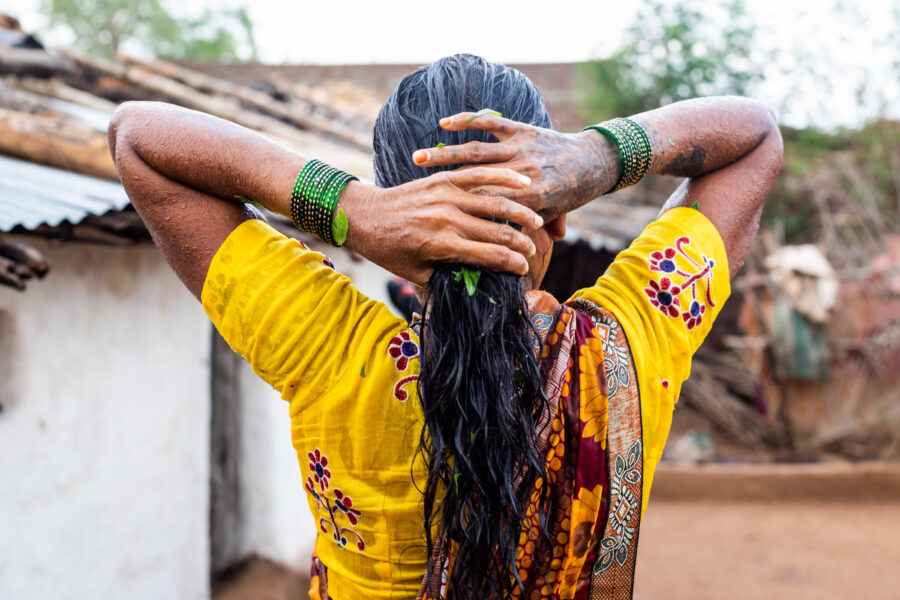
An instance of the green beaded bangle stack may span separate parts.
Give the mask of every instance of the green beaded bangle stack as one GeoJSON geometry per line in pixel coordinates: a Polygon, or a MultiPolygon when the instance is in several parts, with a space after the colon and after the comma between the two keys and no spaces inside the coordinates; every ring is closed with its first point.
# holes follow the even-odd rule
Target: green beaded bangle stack
{"type": "Polygon", "coordinates": [[[648,136],[641,126],[632,120],[624,118],[617,118],[587,127],[583,131],[593,129],[611,138],[617,145],[622,162],[622,173],[615,185],[608,193],[611,193],[635,184],[646,175],[650,166],[652,150],[648,136]]]}
{"type": "Polygon", "coordinates": [[[342,192],[348,183],[358,178],[315,159],[306,163],[298,176],[293,189],[290,207],[292,220],[297,227],[334,246],[341,246],[346,239],[348,227],[347,217],[337,206],[342,192]]]}

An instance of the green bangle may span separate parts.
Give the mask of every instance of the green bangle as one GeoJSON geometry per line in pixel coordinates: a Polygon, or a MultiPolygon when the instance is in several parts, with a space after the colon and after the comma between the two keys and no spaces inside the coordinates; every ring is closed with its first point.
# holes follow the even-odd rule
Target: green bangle
{"type": "Polygon", "coordinates": [[[611,138],[617,146],[622,163],[622,173],[615,185],[608,193],[612,193],[621,189],[635,184],[646,175],[650,166],[652,152],[649,139],[642,127],[631,119],[617,118],[587,127],[583,131],[592,129],[611,138]]]}
{"type": "Polygon", "coordinates": [[[345,213],[338,208],[340,197],[347,184],[357,178],[314,158],[305,164],[297,178],[292,192],[290,210],[292,220],[297,227],[334,246],[341,246],[345,242],[349,225],[345,213]]]}

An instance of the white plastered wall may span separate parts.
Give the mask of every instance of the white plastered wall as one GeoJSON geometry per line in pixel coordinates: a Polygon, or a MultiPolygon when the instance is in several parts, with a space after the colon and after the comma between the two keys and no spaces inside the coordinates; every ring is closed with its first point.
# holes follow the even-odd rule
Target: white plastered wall
{"type": "Polygon", "coordinates": [[[151,246],[124,248],[92,245],[48,243],[28,238],[49,260],[53,269],[43,281],[31,282],[24,294],[0,286],[0,379],[0,404],[0,599],[208,598],[209,326],[198,303],[182,286],[151,246]]]}
{"type": "MultiPolygon", "coordinates": [[[[151,245],[132,248],[52,243],[26,238],[47,256],[53,268],[44,281],[32,281],[24,294],[0,286],[0,498],[0,599],[59,598],[207,598],[209,577],[209,323],[198,303],[183,287],[151,245]]],[[[316,531],[308,508],[299,465],[291,443],[288,405],[245,364],[239,378],[242,400],[241,481],[245,555],[257,554],[307,569],[316,531]]],[[[392,275],[365,261],[353,261],[346,251],[329,252],[336,265],[364,294],[387,303],[385,284],[392,275]]]]}

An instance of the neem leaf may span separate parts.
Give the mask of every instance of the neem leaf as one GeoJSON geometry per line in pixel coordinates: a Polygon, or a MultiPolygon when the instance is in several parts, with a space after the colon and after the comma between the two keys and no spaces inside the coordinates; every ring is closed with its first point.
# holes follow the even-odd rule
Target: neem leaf
{"type": "Polygon", "coordinates": [[[454,281],[460,281],[464,279],[468,295],[473,296],[476,290],[479,279],[480,279],[481,271],[477,269],[470,269],[464,266],[461,266],[459,271],[453,271],[454,281]]]}
{"type": "Polygon", "coordinates": [[[342,246],[346,240],[349,226],[348,220],[346,214],[340,209],[338,209],[336,214],[332,223],[332,236],[335,242],[338,246],[342,246]]]}
{"type": "Polygon", "coordinates": [[[441,148],[445,147],[445,145],[442,141],[435,146],[437,148],[441,148]]]}
{"type": "Polygon", "coordinates": [[[675,144],[670,136],[668,139],[669,144],[674,147],[675,145],[675,144]]]}
{"type": "Polygon", "coordinates": [[[463,269],[463,274],[468,295],[473,296],[476,289],[476,284],[473,280],[471,272],[467,269],[463,269]]]}
{"type": "MultiPolygon", "coordinates": [[[[481,272],[480,270],[471,270],[470,273],[472,279],[475,287],[478,283],[480,278],[481,272]]],[[[470,294],[471,296],[474,292],[474,289],[470,294]]]]}
{"type": "Polygon", "coordinates": [[[697,201],[695,201],[691,206],[692,209],[699,210],[699,206],[697,201]]]}
{"type": "Polygon", "coordinates": [[[496,305],[498,304],[494,298],[490,297],[489,298],[489,302],[492,304],[496,305]]]}
{"type": "Polygon", "coordinates": [[[482,116],[488,115],[488,114],[500,117],[504,116],[502,114],[489,108],[484,108],[473,114],[468,118],[466,119],[465,123],[468,123],[482,116]]]}
{"type": "Polygon", "coordinates": [[[458,495],[458,479],[460,475],[460,473],[458,472],[454,474],[454,482],[456,494],[458,495]]]}
{"type": "Polygon", "coordinates": [[[362,366],[362,368],[360,374],[361,377],[364,378],[366,377],[365,369],[366,365],[365,361],[362,366]]]}

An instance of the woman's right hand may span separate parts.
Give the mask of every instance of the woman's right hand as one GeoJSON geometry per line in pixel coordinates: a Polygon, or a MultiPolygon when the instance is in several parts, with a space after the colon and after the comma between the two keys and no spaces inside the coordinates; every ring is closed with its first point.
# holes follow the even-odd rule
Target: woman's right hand
{"type": "Polygon", "coordinates": [[[358,182],[350,182],[341,198],[340,207],[347,215],[350,226],[346,246],[389,271],[419,285],[426,285],[436,262],[456,262],[482,266],[498,271],[524,275],[528,269],[527,258],[534,254],[535,246],[528,236],[508,225],[487,220],[494,219],[517,224],[525,230],[533,230],[543,226],[543,220],[535,211],[502,195],[485,196],[473,194],[471,190],[488,187],[507,195],[527,189],[531,180],[508,168],[478,168],[439,173],[394,188],[379,188],[358,182]]]}
{"type": "Polygon", "coordinates": [[[473,113],[461,113],[441,120],[440,126],[451,131],[474,129],[486,131],[498,139],[497,143],[471,142],[459,145],[418,150],[412,157],[418,166],[425,167],[456,165],[478,165],[509,168],[530,177],[534,182],[526,189],[517,191],[507,196],[528,206],[541,214],[548,222],[587,203],[610,190],[617,181],[621,167],[617,148],[604,136],[592,131],[570,134],[517,122],[490,114],[473,117],[473,113]]]}

